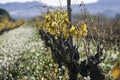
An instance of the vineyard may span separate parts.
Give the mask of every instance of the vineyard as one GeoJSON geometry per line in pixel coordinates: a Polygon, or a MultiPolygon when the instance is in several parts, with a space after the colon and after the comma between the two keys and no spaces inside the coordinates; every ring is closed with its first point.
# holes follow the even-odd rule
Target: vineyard
{"type": "Polygon", "coordinates": [[[59,8],[58,9],[52,10],[48,10],[48,12],[47,13],[43,13],[40,17],[35,18],[31,20],[27,20],[21,19],[17,20],[9,19],[8,17],[4,17],[0,18],[0,80],[120,80],[120,31],[120,17],[118,17],[114,19],[109,20],[99,21],[96,20],[96,16],[89,15],[86,10],[85,12],[84,10],[82,17],[81,15],[77,15],[78,17],[70,23],[69,16],[66,10],[59,8]]]}

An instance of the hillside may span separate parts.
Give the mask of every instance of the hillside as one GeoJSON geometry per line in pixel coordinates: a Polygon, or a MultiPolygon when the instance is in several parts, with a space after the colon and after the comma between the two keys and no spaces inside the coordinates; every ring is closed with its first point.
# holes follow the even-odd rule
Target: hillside
{"type": "Polygon", "coordinates": [[[6,10],[0,8],[0,20],[5,17],[9,19],[11,19],[10,15],[9,14],[6,10]]]}
{"type": "MultiPolygon", "coordinates": [[[[42,6],[43,6],[47,5],[40,2],[34,1],[32,2],[21,3],[13,2],[15,3],[0,4],[0,8],[6,9],[10,14],[13,18],[29,18],[40,15],[42,11],[43,12],[45,12],[49,9],[41,7],[42,6]]],[[[119,10],[120,12],[120,4],[119,6],[120,0],[108,0],[102,1],[104,0],[99,0],[98,2],[94,3],[86,4],[86,6],[88,10],[91,14],[94,14],[101,13],[111,17],[114,17],[115,15],[120,13],[119,10]]],[[[73,13],[79,13],[81,12],[81,8],[80,8],[79,4],[75,4],[77,5],[72,5],[73,13]]]]}
{"type": "Polygon", "coordinates": [[[45,12],[47,9],[39,6],[41,6],[45,5],[45,4],[38,2],[34,1],[34,2],[19,3],[16,2],[14,3],[0,4],[0,8],[6,9],[10,14],[13,18],[30,18],[41,14],[41,12],[45,12]]]}
{"type": "MultiPolygon", "coordinates": [[[[120,0],[99,0],[98,2],[94,3],[86,4],[86,7],[91,14],[94,14],[101,13],[111,17],[114,17],[115,15],[120,13],[119,10],[120,12],[120,4],[119,6],[120,0]]],[[[81,12],[80,9],[81,9],[79,5],[73,5],[74,9],[73,8],[73,13],[77,13],[81,12]]]]}

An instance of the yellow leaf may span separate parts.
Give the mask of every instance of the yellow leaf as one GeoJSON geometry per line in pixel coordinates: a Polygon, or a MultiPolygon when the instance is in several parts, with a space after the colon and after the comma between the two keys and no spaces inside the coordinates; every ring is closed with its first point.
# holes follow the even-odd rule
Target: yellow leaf
{"type": "Polygon", "coordinates": [[[5,24],[4,23],[0,23],[0,29],[1,29],[5,28],[5,24]]]}
{"type": "Polygon", "coordinates": [[[82,36],[85,37],[87,36],[87,30],[86,30],[82,32],[82,36]]]}
{"type": "Polygon", "coordinates": [[[49,27],[51,23],[52,22],[46,22],[46,26],[49,27]]]}
{"type": "Polygon", "coordinates": [[[120,78],[120,68],[119,64],[116,64],[113,68],[111,72],[110,73],[111,76],[116,80],[120,78]]]}
{"type": "Polygon", "coordinates": [[[52,22],[52,26],[56,26],[56,22],[52,22]]]}
{"type": "Polygon", "coordinates": [[[57,67],[55,70],[55,73],[59,72],[58,71],[57,67]]]}
{"type": "Polygon", "coordinates": [[[63,16],[66,17],[69,15],[66,13],[65,12],[63,16]]]}
{"type": "Polygon", "coordinates": [[[70,35],[72,36],[76,34],[77,34],[77,30],[76,30],[75,26],[72,26],[70,29],[70,35]]]}
{"type": "Polygon", "coordinates": [[[87,30],[87,25],[85,23],[81,26],[80,30],[82,31],[87,30]]]}
{"type": "Polygon", "coordinates": [[[70,28],[70,32],[74,31],[75,30],[75,26],[73,26],[70,28]]]}
{"type": "Polygon", "coordinates": [[[68,18],[67,17],[64,21],[65,24],[69,25],[70,23],[68,18]]]}
{"type": "Polygon", "coordinates": [[[46,15],[45,17],[46,19],[50,18],[50,15],[46,15]]]}

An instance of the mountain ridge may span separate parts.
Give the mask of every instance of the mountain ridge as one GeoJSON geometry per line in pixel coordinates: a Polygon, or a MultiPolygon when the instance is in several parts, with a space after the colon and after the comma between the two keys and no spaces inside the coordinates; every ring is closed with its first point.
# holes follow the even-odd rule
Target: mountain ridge
{"type": "MultiPolygon", "coordinates": [[[[8,11],[13,18],[29,18],[40,15],[42,11],[43,12],[47,12],[48,8],[44,8],[40,6],[47,6],[47,5],[41,2],[36,1],[30,2],[29,1],[24,3],[20,2],[22,3],[17,2],[11,3],[1,4],[0,2],[0,8],[2,8],[8,11]]],[[[94,14],[101,13],[111,17],[115,16],[116,14],[120,14],[120,4],[119,6],[120,1],[118,0],[106,0],[102,1],[104,0],[99,0],[98,2],[94,3],[85,4],[87,8],[87,10],[91,13],[89,14],[94,14]]],[[[80,11],[80,9],[79,4],[75,4],[77,5],[72,5],[73,13],[79,13],[80,11]]]]}
{"type": "Polygon", "coordinates": [[[18,2],[12,3],[0,4],[0,8],[6,9],[10,14],[13,18],[29,18],[40,15],[41,13],[41,11],[46,12],[47,9],[42,7],[38,7],[40,6],[44,6],[46,5],[40,2],[34,1],[33,2],[29,2],[21,3],[18,2]]]}
{"type": "MultiPolygon", "coordinates": [[[[88,11],[92,14],[94,14],[101,13],[106,15],[110,17],[114,17],[116,14],[120,14],[120,4],[119,6],[120,1],[118,0],[110,0],[112,1],[108,0],[103,0],[105,1],[101,0],[97,1],[99,2],[94,3],[86,4],[86,7],[88,11]]],[[[79,8],[80,10],[78,3],[77,5],[73,5],[76,6],[73,11],[73,13],[77,13],[78,11],[79,8]],[[77,11],[76,12],[76,10],[77,10],[77,11]]]]}

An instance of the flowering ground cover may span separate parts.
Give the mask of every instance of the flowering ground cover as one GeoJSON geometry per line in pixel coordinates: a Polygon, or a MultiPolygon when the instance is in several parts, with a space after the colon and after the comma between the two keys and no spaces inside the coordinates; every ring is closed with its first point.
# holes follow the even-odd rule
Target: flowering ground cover
{"type": "MultiPolygon", "coordinates": [[[[55,79],[62,80],[68,80],[68,71],[65,66],[62,66],[63,70],[59,68],[58,69],[58,64],[54,63],[52,59],[50,50],[44,46],[44,42],[42,41],[38,32],[37,28],[27,24],[25,24],[20,27],[9,31],[4,33],[0,36],[0,80],[7,80],[5,79],[12,80],[57,80],[55,79]]],[[[119,49],[116,45],[112,45],[114,46],[108,48],[103,51],[106,56],[106,59],[99,65],[103,68],[105,76],[106,76],[106,80],[112,80],[112,78],[110,75],[112,68],[116,62],[120,63],[120,58],[119,60],[120,54],[119,49]]],[[[87,58],[85,54],[86,52],[84,45],[84,40],[81,40],[80,43],[79,47],[80,57],[80,62],[87,58]]],[[[92,56],[96,51],[96,47],[94,46],[92,40],[90,43],[90,52],[92,56]]],[[[79,75],[78,79],[80,80],[82,79],[80,75],[79,75]]],[[[87,78],[84,79],[88,80],[87,78]]]]}

